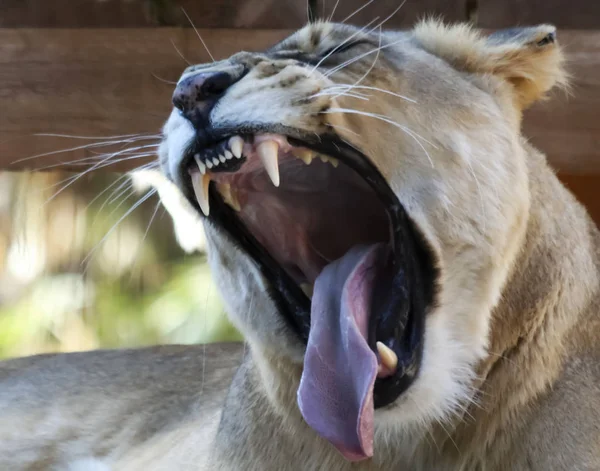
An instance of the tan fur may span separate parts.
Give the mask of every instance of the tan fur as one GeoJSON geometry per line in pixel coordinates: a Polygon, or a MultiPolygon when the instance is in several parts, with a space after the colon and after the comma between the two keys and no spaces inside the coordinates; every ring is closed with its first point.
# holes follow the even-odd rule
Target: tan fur
{"type": "MultiPolygon", "coordinates": [[[[418,378],[394,404],[376,411],[374,458],[351,465],[303,423],[295,402],[302,367],[303,347],[264,292],[267,282],[249,257],[212,224],[205,224],[210,264],[232,322],[245,333],[249,348],[224,400],[232,366],[207,365],[199,347],[45,357],[7,361],[0,368],[0,469],[78,469],[104,466],[109,469],[304,470],[525,470],[600,470],[600,235],[583,208],[558,181],[542,155],[526,143],[520,132],[521,111],[566,80],[560,48],[554,41],[554,28],[545,25],[487,38],[467,26],[424,22],[410,32],[361,32],[349,27],[318,22],[298,32],[280,45],[280,50],[319,54],[354,34],[371,41],[342,56],[337,63],[364,54],[363,58],[328,76],[333,62],[315,68],[259,54],[241,53],[225,61],[191,68],[186,73],[244,65],[250,72],[228,90],[210,116],[214,125],[281,124],[309,132],[333,130],[373,160],[434,250],[440,269],[438,304],[427,313],[423,364],[418,378]],[[369,95],[369,100],[327,91],[337,84],[357,85],[352,89],[369,95]],[[368,51],[385,45],[378,54],[368,51]]],[[[160,156],[165,174],[178,184],[182,151],[194,130],[175,112],[165,126],[160,156]]]]}

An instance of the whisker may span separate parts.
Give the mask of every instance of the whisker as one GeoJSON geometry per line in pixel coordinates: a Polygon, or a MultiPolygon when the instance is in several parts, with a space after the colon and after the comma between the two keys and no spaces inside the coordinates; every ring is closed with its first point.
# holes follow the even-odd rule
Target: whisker
{"type": "Polygon", "coordinates": [[[433,169],[434,167],[433,162],[428,152],[418,138],[419,138],[437,148],[436,146],[412,131],[408,128],[396,122],[385,116],[373,113],[364,112],[356,110],[343,108],[332,108],[321,113],[325,114],[334,113],[341,113],[356,114],[377,119],[392,125],[400,129],[413,139],[425,153],[433,169]]]}
{"type": "Polygon", "coordinates": [[[327,21],[330,22],[331,22],[335,13],[337,8],[340,1],[341,0],[337,0],[329,17],[327,21]]]}
{"type": "Polygon", "coordinates": [[[151,73],[152,76],[158,80],[164,83],[171,85],[177,85],[177,82],[176,82],[161,78],[161,77],[153,73],[151,73]]]}
{"type": "Polygon", "coordinates": [[[110,136],[89,136],[73,135],[53,133],[34,133],[33,136],[40,137],[55,137],[76,139],[93,140],[104,140],[121,139],[137,137],[146,137],[151,138],[153,137],[160,138],[159,134],[142,133],[134,134],[130,134],[110,136]]]}
{"type": "Polygon", "coordinates": [[[86,257],[82,260],[81,265],[86,265],[86,269],[83,271],[87,271],[87,264],[91,257],[102,243],[106,242],[105,241],[121,222],[142,204],[158,191],[155,189],[151,189],[135,203],[132,206],[124,215],[120,217],[117,221],[111,228],[102,238],[90,251],[86,257]]]}
{"type": "Polygon", "coordinates": [[[358,30],[335,47],[322,58],[318,61],[316,65],[312,68],[308,75],[310,75],[328,58],[347,43],[349,41],[357,35],[364,31],[368,27],[380,17],[377,17],[372,20],[369,23],[359,30],[358,30]]]}
{"type": "Polygon", "coordinates": [[[401,4],[389,15],[372,29],[371,32],[376,29],[381,27],[388,21],[403,7],[407,0],[403,0],[401,4]]]}
{"type": "Polygon", "coordinates": [[[340,22],[341,23],[343,24],[354,16],[372,3],[373,3],[374,0],[369,0],[369,1],[357,9],[352,13],[340,22]]]}
{"type": "Polygon", "coordinates": [[[191,19],[183,7],[181,7],[181,9],[200,40],[205,49],[212,61],[212,62],[216,62],[213,56],[207,46],[191,19]]]}
{"type": "Polygon", "coordinates": [[[178,54],[188,65],[188,66],[192,66],[192,64],[181,52],[178,48],[172,38],[170,41],[174,48],[178,54]]]}
{"type": "Polygon", "coordinates": [[[350,87],[354,88],[367,90],[376,91],[393,96],[397,97],[410,102],[417,104],[417,101],[404,95],[399,94],[388,90],[376,87],[370,86],[361,85],[339,84],[334,85],[336,86],[329,87],[325,90],[340,88],[346,89],[350,87]]]}

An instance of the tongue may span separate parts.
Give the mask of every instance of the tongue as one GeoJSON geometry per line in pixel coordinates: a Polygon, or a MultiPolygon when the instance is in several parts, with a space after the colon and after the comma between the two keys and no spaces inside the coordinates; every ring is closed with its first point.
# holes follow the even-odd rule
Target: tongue
{"type": "Polygon", "coordinates": [[[315,282],[311,310],[311,326],[304,364],[304,369],[298,392],[298,404],[305,421],[319,434],[331,442],[348,460],[357,461],[373,456],[373,388],[377,373],[378,362],[376,356],[367,343],[369,314],[372,290],[376,273],[376,262],[383,245],[373,245],[353,248],[341,258],[325,267],[315,282]]]}

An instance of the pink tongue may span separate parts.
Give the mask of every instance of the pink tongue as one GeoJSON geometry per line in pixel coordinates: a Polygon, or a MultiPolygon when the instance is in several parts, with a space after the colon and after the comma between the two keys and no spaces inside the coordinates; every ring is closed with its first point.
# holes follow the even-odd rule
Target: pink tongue
{"type": "Polygon", "coordinates": [[[315,282],[311,310],[311,325],[304,365],[304,369],[298,392],[298,404],[305,421],[318,433],[332,443],[348,460],[357,461],[373,456],[373,388],[377,373],[378,362],[375,353],[367,346],[368,322],[372,289],[376,272],[377,256],[383,245],[372,245],[365,247],[355,247],[341,258],[325,267],[315,282]]]}

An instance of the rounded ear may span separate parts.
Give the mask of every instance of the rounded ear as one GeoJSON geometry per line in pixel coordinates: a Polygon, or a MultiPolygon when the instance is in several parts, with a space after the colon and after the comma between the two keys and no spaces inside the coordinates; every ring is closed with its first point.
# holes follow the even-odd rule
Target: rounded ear
{"type": "Polygon", "coordinates": [[[522,110],[536,101],[544,98],[547,92],[555,86],[566,86],[568,79],[564,66],[564,58],[556,38],[556,28],[551,25],[542,25],[530,27],[500,30],[485,38],[480,32],[465,24],[448,26],[438,21],[425,21],[417,25],[414,31],[415,36],[424,49],[447,61],[457,69],[476,74],[492,74],[505,80],[513,86],[515,105],[522,110]]]}

